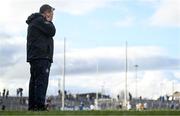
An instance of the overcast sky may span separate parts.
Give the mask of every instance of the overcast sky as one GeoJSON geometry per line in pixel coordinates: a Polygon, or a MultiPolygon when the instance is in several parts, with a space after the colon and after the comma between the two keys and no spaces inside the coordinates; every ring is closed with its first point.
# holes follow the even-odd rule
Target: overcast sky
{"type": "Polygon", "coordinates": [[[174,82],[175,91],[180,91],[180,6],[180,0],[52,0],[7,0],[2,2],[1,10],[0,27],[0,92],[5,88],[10,90],[10,95],[16,95],[16,88],[20,87],[24,88],[25,95],[27,95],[30,74],[29,73],[29,65],[26,61],[26,43],[27,25],[25,21],[30,14],[38,11],[41,5],[47,3],[56,8],[53,21],[57,30],[56,36],[54,37],[55,47],[54,62],[51,69],[50,81],[48,91],[48,95],[57,95],[58,85],[58,79],[62,80],[63,54],[63,38],[66,37],[67,41],[67,64],[66,89],[72,92],[92,92],[101,91],[103,87],[105,92],[115,96],[123,90],[124,90],[125,52],[125,42],[128,41],[128,90],[135,96],[135,69],[134,65],[138,64],[138,96],[153,98],[163,95],[172,93],[172,83],[174,82]],[[95,70],[98,64],[99,73],[95,70]]]}

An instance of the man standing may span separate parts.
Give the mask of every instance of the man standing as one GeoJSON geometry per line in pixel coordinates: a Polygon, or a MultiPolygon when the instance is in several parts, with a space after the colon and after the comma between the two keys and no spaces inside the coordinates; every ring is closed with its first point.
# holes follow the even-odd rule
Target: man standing
{"type": "Polygon", "coordinates": [[[9,94],[9,90],[7,90],[6,93],[6,100],[8,98],[9,94]]]}
{"type": "Polygon", "coordinates": [[[3,95],[3,99],[5,97],[5,93],[6,91],[7,90],[3,89],[3,94],[2,92],[3,95]]]}
{"type": "Polygon", "coordinates": [[[39,13],[35,13],[29,16],[26,22],[28,24],[27,41],[27,60],[30,64],[30,71],[31,75],[29,85],[29,105],[28,110],[33,111],[41,111],[46,110],[45,103],[46,94],[48,83],[50,70],[51,64],[53,61],[53,51],[54,47],[53,42],[53,37],[55,34],[56,30],[54,25],[52,22],[53,16],[53,12],[55,9],[49,5],[45,4],[40,7],[39,13]]]}

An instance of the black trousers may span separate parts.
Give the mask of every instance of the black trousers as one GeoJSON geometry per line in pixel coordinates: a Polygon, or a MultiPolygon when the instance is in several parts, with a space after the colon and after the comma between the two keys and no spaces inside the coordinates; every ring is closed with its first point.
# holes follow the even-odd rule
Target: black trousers
{"type": "Polygon", "coordinates": [[[27,109],[32,110],[43,110],[45,107],[46,93],[48,85],[50,69],[51,65],[51,62],[49,60],[45,60],[42,59],[38,60],[34,60],[30,62],[30,71],[31,75],[29,85],[29,108],[27,109]]]}

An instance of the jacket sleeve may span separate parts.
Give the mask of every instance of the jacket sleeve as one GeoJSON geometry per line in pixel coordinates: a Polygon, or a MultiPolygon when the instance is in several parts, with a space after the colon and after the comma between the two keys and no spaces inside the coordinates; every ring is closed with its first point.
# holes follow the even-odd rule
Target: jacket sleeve
{"type": "Polygon", "coordinates": [[[38,18],[32,22],[32,25],[37,28],[46,35],[50,37],[53,37],[55,34],[56,30],[54,24],[51,22],[47,21],[41,17],[39,18],[38,18]]]}

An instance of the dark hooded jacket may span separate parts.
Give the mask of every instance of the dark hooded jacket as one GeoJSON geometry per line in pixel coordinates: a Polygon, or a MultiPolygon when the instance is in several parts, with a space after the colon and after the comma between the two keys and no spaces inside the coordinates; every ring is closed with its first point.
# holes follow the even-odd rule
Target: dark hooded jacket
{"type": "Polygon", "coordinates": [[[54,49],[53,36],[54,36],[56,31],[55,27],[53,23],[48,21],[39,13],[35,13],[31,15],[30,15],[26,21],[27,25],[28,23],[27,41],[27,62],[30,62],[37,59],[46,59],[51,61],[49,62],[53,62],[53,53],[54,49]]]}

